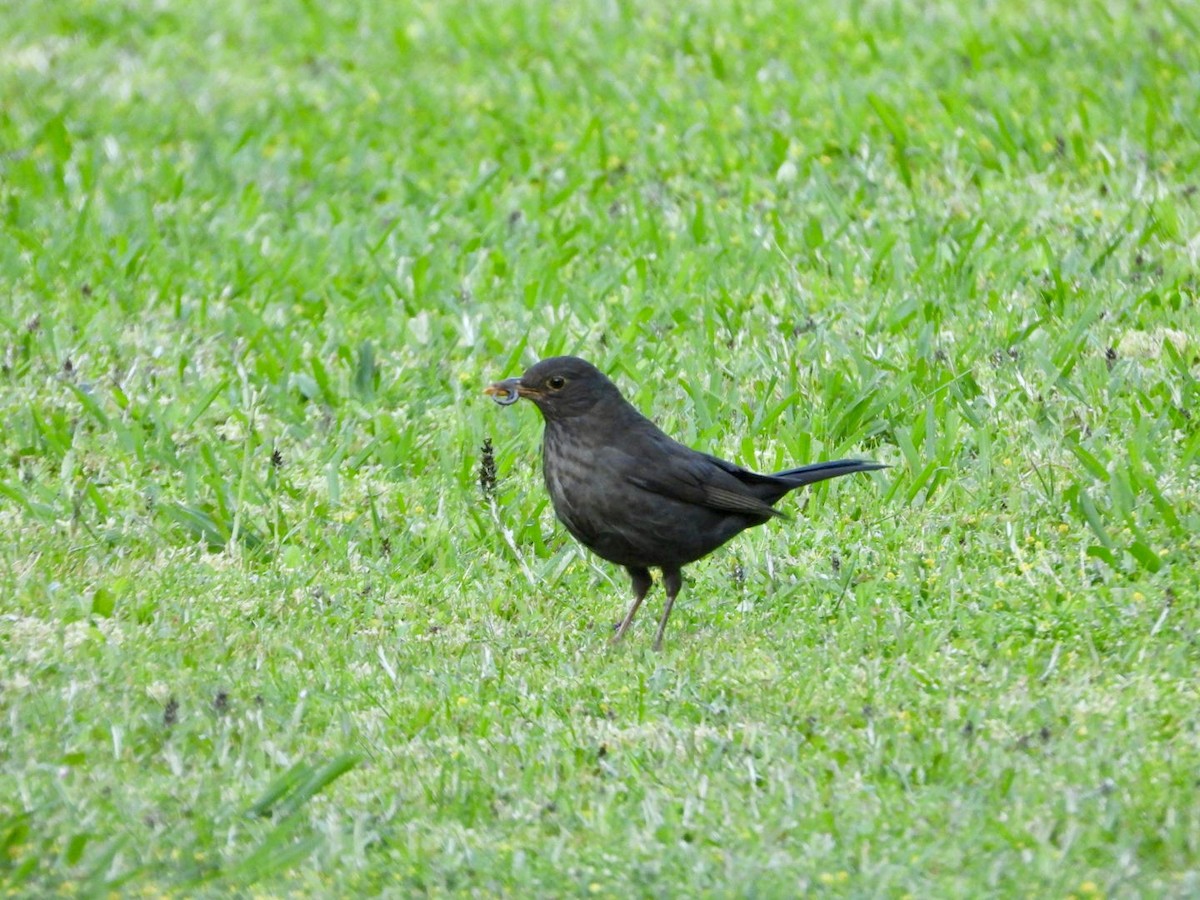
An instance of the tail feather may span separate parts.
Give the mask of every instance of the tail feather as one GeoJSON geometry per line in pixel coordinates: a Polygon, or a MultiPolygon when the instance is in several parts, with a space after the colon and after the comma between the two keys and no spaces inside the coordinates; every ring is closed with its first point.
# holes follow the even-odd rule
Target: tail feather
{"type": "Polygon", "coordinates": [[[888,468],[886,464],[865,460],[846,459],[814,463],[769,474],[759,474],[713,456],[707,456],[709,460],[734,476],[747,488],[747,492],[771,506],[791,491],[806,485],[845,475],[888,468]]]}
{"type": "Polygon", "coordinates": [[[886,464],[865,460],[844,459],[840,460],[820,462],[772,473],[771,477],[788,481],[792,488],[796,488],[853,473],[873,471],[888,468],[886,464]]]}

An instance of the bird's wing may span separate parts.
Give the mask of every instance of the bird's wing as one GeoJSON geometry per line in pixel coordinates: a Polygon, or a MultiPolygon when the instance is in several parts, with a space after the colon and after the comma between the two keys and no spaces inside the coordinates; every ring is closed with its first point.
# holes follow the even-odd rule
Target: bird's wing
{"type": "Polygon", "coordinates": [[[730,468],[741,470],[732,464],[692,450],[671,440],[670,445],[653,454],[646,454],[640,458],[655,463],[626,470],[625,479],[639,488],[679,501],[719,511],[766,517],[783,515],[752,493],[730,468]]]}
{"type": "Polygon", "coordinates": [[[782,514],[760,499],[713,485],[704,485],[706,505],[712,508],[724,511],[745,513],[753,515],[778,516],[782,518],[782,514]]]}

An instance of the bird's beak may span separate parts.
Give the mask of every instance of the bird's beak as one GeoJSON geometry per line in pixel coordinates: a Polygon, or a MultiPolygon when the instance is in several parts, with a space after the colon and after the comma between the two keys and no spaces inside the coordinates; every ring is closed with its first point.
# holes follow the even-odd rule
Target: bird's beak
{"type": "Polygon", "coordinates": [[[519,377],[515,377],[492,383],[483,392],[494,398],[496,402],[502,405],[511,405],[522,397],[532,398],[538,396],[537,392],[523,386],[519,377]]]}

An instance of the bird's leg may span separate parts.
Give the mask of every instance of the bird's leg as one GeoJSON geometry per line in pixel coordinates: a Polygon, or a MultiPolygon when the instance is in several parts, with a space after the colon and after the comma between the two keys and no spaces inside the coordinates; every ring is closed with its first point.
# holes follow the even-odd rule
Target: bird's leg
{"type": "Polygon", "coordinates": [[[680,567],[662,567],[662,579],[666,594],[666,601],[653,647],[655,651],[661,650],[664,632],[675,600],[682,586],[682,577],[680,567]]]}
{"type": "Polygon", "coordinates": [[[627,569],[631,577],[635,598],[626,615],[611,640],[615,644],[621,640],[630,626],[639,608],[652,584],[652,580],[649,569],[629,566],[627,569]]]}

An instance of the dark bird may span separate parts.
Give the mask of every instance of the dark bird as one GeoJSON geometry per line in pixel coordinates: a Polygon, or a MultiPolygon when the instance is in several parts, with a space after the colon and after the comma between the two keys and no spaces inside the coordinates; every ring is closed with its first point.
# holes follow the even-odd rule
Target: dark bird
{"type": "Polygon", "coordinates": [[[536,405],[544,418],[543,457],[544,479],[557,516],[571,534],[600,557],[626,567],[632,579],[634,600],[612,639],[614,644],[624,636],[652,584],[649,568],[660,568],[667,597],[653,647],[660,650],[666,624],[682,583],[681,567],[708,554],[745,529],[784,515],[771,507],[795,488],[833,478],[887,467],[880,463],[849,459],[818,463],[762,475],[721,459],[689,448],[670,438],[626,401],[612,381],[590,363],[576,357],[562,356],[541,360],[520,376],[491,384],[484,391],[505,406],[525,397],[536,405]]]}

